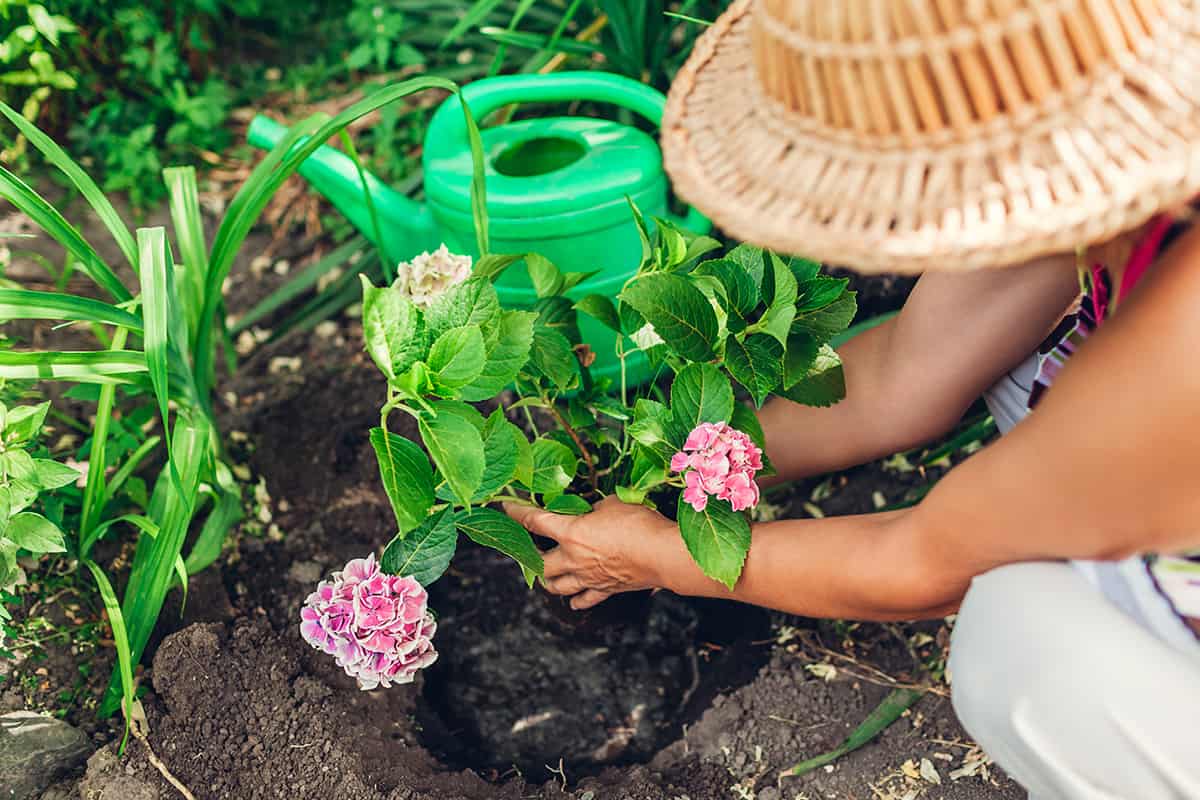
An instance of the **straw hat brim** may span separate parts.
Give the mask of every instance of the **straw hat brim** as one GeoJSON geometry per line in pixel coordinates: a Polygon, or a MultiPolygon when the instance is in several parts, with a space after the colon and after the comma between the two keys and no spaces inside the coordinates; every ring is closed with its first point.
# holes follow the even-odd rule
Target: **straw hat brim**
{"type": "Polygon", "coordinates": [[[1166,12],[1153,34],[1123,58],[1097,68],[1073,93],[1060,93],[1024,115],[1004,114],[970,130],[912,141],[868,141],[852,132],[819,127],[766,96],[755,77],[751,41],[754,0],[737,0],[701,38],[671,88],[662,125],[663,161],[677,193],[733,236],[758,245],[868,272],[956,271],[1007,265],[1105,240],[1141,224],[1157,213],[1183,204],[1200,190],[1200,0],[1166,0],[1166,12]]]}

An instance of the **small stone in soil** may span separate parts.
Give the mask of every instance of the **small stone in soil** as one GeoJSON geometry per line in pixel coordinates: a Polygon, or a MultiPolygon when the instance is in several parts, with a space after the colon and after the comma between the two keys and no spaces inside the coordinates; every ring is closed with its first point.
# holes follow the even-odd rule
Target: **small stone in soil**
{"type": "Polygon", "coordinates": [[[17,711],[0,716],[0,775],[4,775],[6,798],[13,800],[23,800],[34,797],[60,777],[82,765],[92,748],[87,738],[81,731],[62,721],[27,711],[17,711]]]}

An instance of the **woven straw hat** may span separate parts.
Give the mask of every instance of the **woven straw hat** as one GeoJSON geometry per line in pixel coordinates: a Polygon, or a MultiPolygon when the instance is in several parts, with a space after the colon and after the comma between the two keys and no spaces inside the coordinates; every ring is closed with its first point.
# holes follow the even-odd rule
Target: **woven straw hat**
{"type": "Polygon", "coordinates": [[[671,89],[662,127],[664,162],[679,194],[730,233],[753,243],[871,272],[913,272],[1000,266],[1109,239],[1190,198],[1200,189],[1200,0],[738,0],[702,37],[671,89]]]}

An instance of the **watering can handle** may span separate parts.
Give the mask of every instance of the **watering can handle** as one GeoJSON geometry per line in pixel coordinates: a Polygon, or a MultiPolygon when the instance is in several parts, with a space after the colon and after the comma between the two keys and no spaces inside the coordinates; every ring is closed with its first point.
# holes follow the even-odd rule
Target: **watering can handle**
{"type": "MultiPolygon", "coordinates": [[[[469,84],[462,89],[463,98],[476,120],[482,120],[495,111],[509,104],[533,102],[572,102],[582,100],[614,104],[633,111],[656,125],[660,125],[666,100],[663,94],[651,87],[626,77],[610,73],[585,71],[501,76],[469,84]]],[[[467,133],[461,110],[451,97],[435,113],[428,128],[427,141],[435,147],[456,150],[469,147],[467,133]]],[[[712,224],[694,208],[689,207],[683,226],[694,233],[707,233],[712,224]]]]}

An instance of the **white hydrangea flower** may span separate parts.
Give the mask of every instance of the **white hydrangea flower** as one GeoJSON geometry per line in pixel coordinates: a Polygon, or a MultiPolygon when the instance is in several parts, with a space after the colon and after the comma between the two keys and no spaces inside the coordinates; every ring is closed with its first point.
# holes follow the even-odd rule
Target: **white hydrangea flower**
{"type": "Polygon", "coordinates": [[[393,286],[401,290],[414,304],[423,309],[429,306],[432,301],[450,288],[463,282],[471,276],[472,260],[470,256],[452,254],[443,243],[440,248],[432,253],[425,252],[413,258],[411,262],[402,262],[397,267],[397,277],[393,286]]]}

